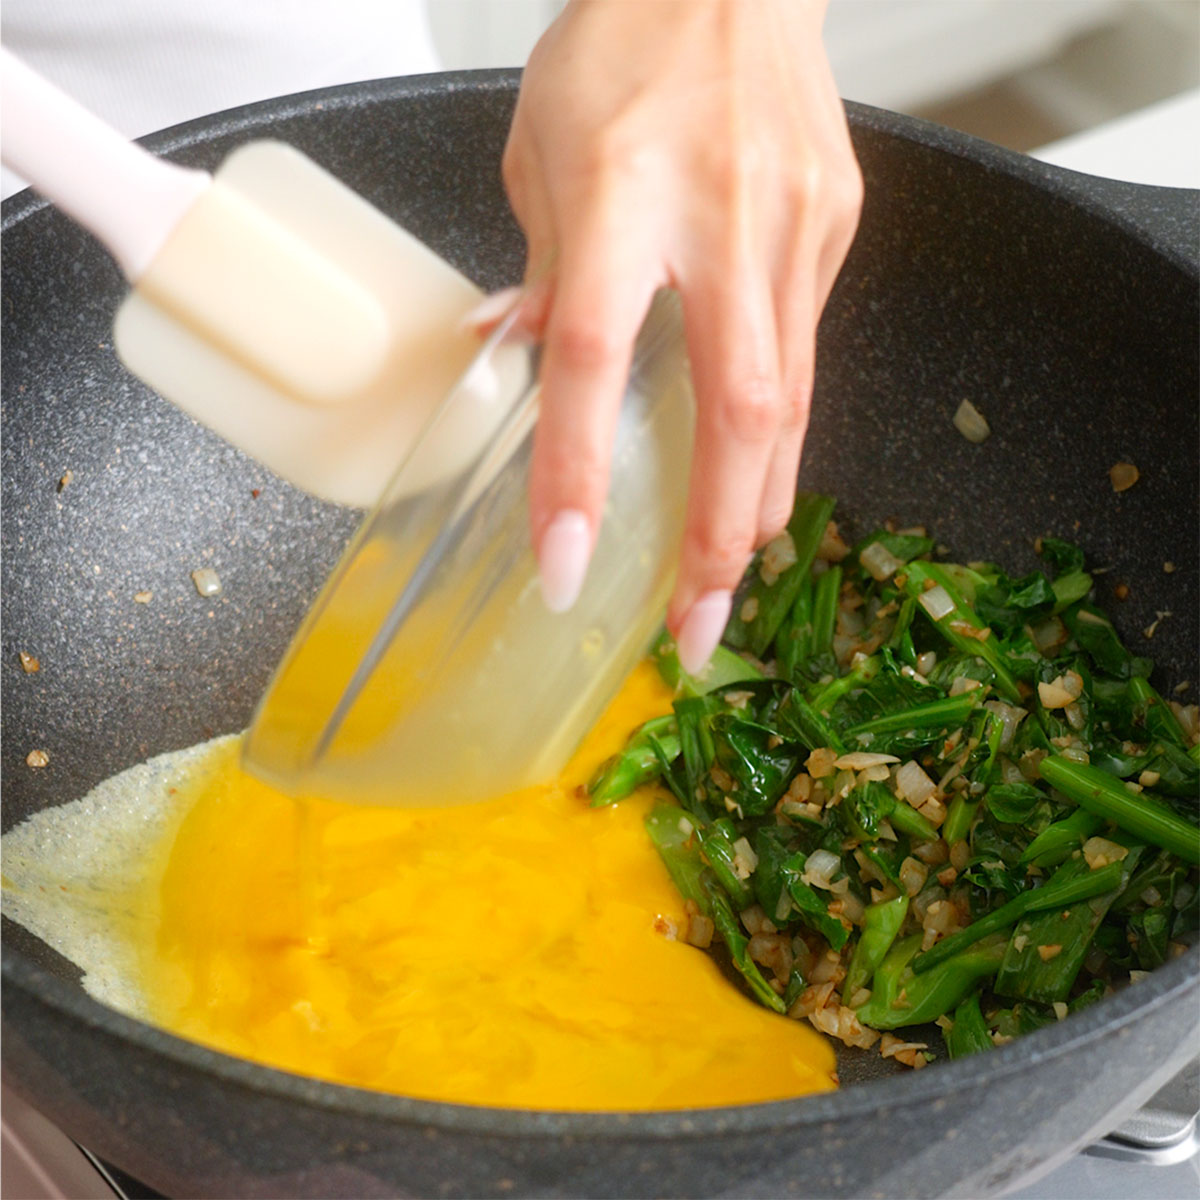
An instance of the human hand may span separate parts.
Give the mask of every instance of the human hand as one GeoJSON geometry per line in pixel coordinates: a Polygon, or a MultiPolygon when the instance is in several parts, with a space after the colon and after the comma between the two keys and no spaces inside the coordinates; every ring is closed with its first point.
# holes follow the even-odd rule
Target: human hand
{"type": "Polygon", "coordinates": [[[863,185],[819,33],[825,0],[573,0],[536,46],[526,70],[504,160],[504,182],[528,243],[528,278],[535,281],[522,318],[544,334],[541,407],[531,473],[531,522],[548,607],[569,609],[581,587],[607,493],[611,447],[637,332],[657,288],[667,285],[680,292],[697,403],[697,420],[684,540],[667,622],[686,670],[700,670],[716,646],[730,613],[732,594],[754,549],[782,531],[791,512],[812,390],[816,324],[856,230],[863,185]]]}

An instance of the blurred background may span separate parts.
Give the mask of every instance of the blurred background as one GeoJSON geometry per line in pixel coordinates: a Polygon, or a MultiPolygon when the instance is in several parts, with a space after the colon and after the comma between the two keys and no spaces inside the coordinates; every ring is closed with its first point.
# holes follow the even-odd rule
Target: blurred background
{"type": "MultiPolygon", "coordinates": [[[[849,99],[924,117],[1017,150],[1040,150],[1160,105],[1184,118],[1192,136],[1176,142],[1170,154],[1178,156],[1181,185],[1200,169],[1200,0],[830,0],[825,36],[842,96],[849,99]]],[[[562,0],[432,0],[429,6],[435,40],[447,69],[521,65],[544,27],[562,7],[562,0]]],[[[1132,146],[1144,138],[1137,124],[1129,130],[1132,146]]]]}

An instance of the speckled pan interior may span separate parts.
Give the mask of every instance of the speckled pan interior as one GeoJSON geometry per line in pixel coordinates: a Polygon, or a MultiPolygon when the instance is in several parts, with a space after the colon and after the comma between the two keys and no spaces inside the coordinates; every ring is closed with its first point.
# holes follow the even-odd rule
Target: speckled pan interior
{"type": "MultiPolygon", "coordinates": [[[[1049,533],[1079,542],[1102,574],[1098,591],[1125,638],[1160,662],[1160,687],[1197,679],[1197,195],[1104,185],[909,119],[849,106],[868,191],[861,232],[822,323],[817,395],[800,483],[836,494],[842,518],[859,531],[885,518],[929,525],[957,557],[1032,567],[1034,537],[1049,533]],[[950,421],[963,397],[985,412],[994,434],[979,447],[963,440],[950,421]],[[1137,486],[1115,495],[1107,469],[1121,459],[1139,466],[1137,486]],[[1140,632],[1165,611],[1151,643],[1140,632]]],[[[299,1079],[194,1047],[106,1011],[83,994],[68,963],[5,923],[5,1076],[81,1140],[170,1195],[584,1195],[985,1194],[1064,1153],[1135,1105],[1196,1045],[1200,971],[1187,956],[1124,995],[981,1060],[875,1080],[877,1057],[842,1056],[843,1079],[859,1083],[832,1097],[732,1110],[633,1117],[510,1113],[407,1101],[299,1079]]],[[[272,668],[359,517],[294,490],[128,378],[113,355],[109,326],[123,288],[117,270],[89,238],[27,193],[3,206],[3,824],[84,793],[97,782],[145,757],[243,727],[272,668]],[[206,564],[217,568],[225,588],[214,601],[199,598],[189,573],[206,564]],[[50,750],[51,766],[30,771],[24,757],[35,746],[50,750]],[[20,650],[40,657],[37,676],[20,670],[20,650]]],[[[358,84],[225,113],[151,138],[155,150],[209,168],[243,141],[267,135],[293,142],[489,289],[519,280],[524,249],[500,187],[499,161],[515,95],[515,74],[486,72],[358,84]]]]}

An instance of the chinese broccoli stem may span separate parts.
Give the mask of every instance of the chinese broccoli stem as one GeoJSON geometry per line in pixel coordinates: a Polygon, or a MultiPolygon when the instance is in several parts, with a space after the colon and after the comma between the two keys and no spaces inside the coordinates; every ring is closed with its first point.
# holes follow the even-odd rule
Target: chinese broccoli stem
{"type": "Polygon", "coordinates": [[[907,801],[897,800],[887,814],[887,818],[896,830],[918,840],[927,841],[937,840],[939,836],[938,830],[926,817],[911,806],[907,801]]]}
{"type": "Polygon", "coordinates": [[[813,624],[812,657],[828,656],[832,665],[833,643],[844,569],[839,565],[834,565],[815,579],[813,597],[813,624]]]}
{"type": "Polygon", "coordinates": [[[662,804],[654,808],[645,820],[647,830],[681,896],[694,901],[706,915],[711,915],[707,892],[703,889],[701,878],[707,868],[700,854],[694,823],[682,809],[670,804],[662,804]]]}
{"type": "Polygon", "coordinates": [[[1015,680],[1004,661],[1003,654],[989,632],[982,637],[975,636],[971,631],[989,629],[967,602],[958,586],[941,564],[921,561],[914,561],[906,565],[902,571],[905,590],[919,601],[926,590],[927,580],[944,589],[954,607],[944,615],[935,619],[921,606],[926,615],[948,641],[962,652],[982,659],[995,673],[997,690],[1010,701],[1020,704],[1021,696],[1015,680]]]}
{"type": "Polygon", "coordinates": [[[912,961],[920,946],[923,935],[918,933],[896,943],[876,972],[870,999],[855,1011],[860,1022],[873,1028],[885,1030],[930,1022],[961,1003],[981,979],[994,975],[999,968],[1005,948],[1004,938],[989,938],[959,953],[920,975],[914,974],[912,961]]]}
{"type": "Polygon", "coordinates": [[[795,561],[769,585],[764,581],[760,571],[755,573],[752,583],[726,628],[724,640],[737,649],[747,649],[760,658],[774,638],[790,609],[811,566],[834,509],[834,498],[816,493],[800,493],[787,528],[795,550],[795,561]]]}
{"type": "Polygon", "coordinates": [[[954,1010],[952,1027],[945,1033],[945,1042],[949,1056],[952,1060],[988,1050],[994,1047],[988,1028],[981,1011],[978,994],[972,994],[954,1010]]]}
{"type": "Polygon", "coordinates": [[[1120,780],[1097,768],[1052,754],[1039,763],[1039,774],[1053,787],[1085,809],[1116,824],[1120,829],[1177,854],[1188,863],[1200,865],[1200,829],[1144,793],[1136,794],[1127,789],[1120,780]]]}
{"type": "Polygon", "coordinates": [[[780,677],[786,679],[799,679],[801,666],[806,665],[811,657],[813,638],[813,583],[811,574],[805,574],[790,613],[777,632],[774,643],[777,672],[780,677]]]}
{"type": "Polygon", "coordinates": [[[1060,613],[1071,605],[1087,596],[1091,589],[1092,583],[1091,576],[1078,569],[1057,577],[1050,585],[1055,596],[1054,613],[1060,613]]]}
{"type": "Polygon", "coordinates": [[[918,975],[925,972],[984,937],[1005,930],[1029,912],[1058,908],[1105,893],[1120,885],[1122,878],[1121,863],[1112,863],[1091,872],[1080,859],[1065,863],[1043,887],[1025,891],[960,931],[946,937],[914,960],[913,969],[918,975]]]}
{"type": "Polygon", "coordinates": [[[767,1006],[780,1013],[785,1011],[783,1002],[747,954],[748,940],[741,932],[729,901],[702,858],[692,822],[683,810],[672,805],[663,805],[654,809],[646,819],[646,828],[681,896],[694,902],[702,913],[710,917],[728,947],[733,962],[757,998],[767,1006]]]}
{"type": "Polygon", "coordinates": [[[586,787],[593,807],[606,806],[626,797],[638,787],[658,777],[661,773],[661,761],[655,742],[669,762],[680,753],[680,742],[675,716],[667,715],[647,721],[633,733],[623,750],[603,763],[586,787]]]}
{"type": "Polygon", "coordinates": [[[1042,867],[1057,865],[1085,841],[1103,828],[1106,823],[1104,819],[1084,808],[1078,808],[1075,812],[1048,826],[1034,838],[1019,859],[1020,865],[1030,864],[1042,867]]]}
{"type": "Polygon", "coordinates": [[[979,807],[980,800],[970,798],[966,792],[956,794],[950,806],[940,834],[949,845],[966,838],[979,807]]]}
{"type": "Polygon", "coordinates": [[[842,736],[846,744],[884,753],[915,750],[938,740],[963,724],[984,694],[982,689],[974,689],[953,697],[947,697],[870,719],[847,730],[842,736]]]}
{"type": "Polygon", "coordinates": [[[735,967],[743,975],[752,991],[761,1002],[780,1014],[786,1011],[782,998],[765,979],[748,953],[748,940],[742,932],[728,899],[715,882],[708,882],[706,886],[710,896],[712,918],[728,949],[735,967]]]}
{"type": "Polygon", "coordinates": [[[1128,690],[1133,706],[1135,719],[1153,736],[1169,743],[1184,751],[1188,750],[1188,743],[1182,727],[1169,706],[1144,677],[1134,676],[1129,679],[1128,690]]]}
{"type": "Polygon", "coordinates": [[[790,691],[781,704],[776,715],[779,725],[810,750],[827,747],[834,748],[839,754],[845,752],[845,745],[825,716],[801,694],[799,689],[794,688],[790,691]]]}
{"type": "Polygon", "coordinates": [[[679,695],[689,697],[702,695],[746,681],[761,680],[764,676],[759,669],[725,646],[718,645],[705,668],[697,675],[690,675],[684,671],[678,657],[676,646],[669,634],[663,631],[652,646],[651,655],[665,683],[679,695]]]}
{"type": "Polygon", "coordinates": [[[909,900],[908,895],[902,894],[893,899],[868,906],[864,911],[861,934],[848,969],[842,993],[843,1002],[848,1004],[852,996],[861,988],[868,984],[891,948],[908,912],[909,900]]]}
{"type": "Polygon", "coordinates": [[[739,911],[749,908],[755,899],[751,885],[737,873],[735,843],[738,836],[736,829],[728,818],[721,818],[700,831],[700,842],[702,853],[710,865],[718,881],[728,894],[739,911]]]}
{"type": "Polygon", "coordinates": [[[1115,881],[1106,890],[1068,904],[1062,902],[1040,912],[1033,919],[1019,921],[1007,946],[994,985],[996,994],[1048,1004],[1066,1000],[1087,954],[1093,935],[1113,902],[1121,892],[1138,861],[1144,847],[1135,845],[1121,862],[1090,872],[1091,880],[1115,870],[1115,881]]]}

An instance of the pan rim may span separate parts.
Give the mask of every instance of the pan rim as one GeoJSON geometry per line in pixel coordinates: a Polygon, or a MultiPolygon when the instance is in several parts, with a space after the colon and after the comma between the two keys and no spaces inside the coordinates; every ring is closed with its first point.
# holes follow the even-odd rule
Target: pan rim
{"type": "Polygon", "coordinates": [[[897,1104],[941,1100],[1056,1059],[1119,1032],[1135,1020],[1192,994],[1200,1033],[1200,948],[1195,947],[1142,980],[1055,1025],[1036,1030],[986,1054],[940,1063],[931,1071],[901,1073],[820,1093],[752,1104],[701,1108],[637,1111],[574,1111],[503,1108],[430,1100],[336,1083],[243,1059],[174,1034],[112,1008],[3,947],[3,989],[15,988],[71,1019],[185,1067],[213,1075],[224,1083],[322,1110],[456,1132],[526,1136],[660,1139],[666,1137],[706,1138],[716,1134],[776,1132],[889,1110],[897,1104]]]}
{"type": "MultiPolygon", "coordinates": [[[[1096,194],[1098,183],[1109,198],[1119,195],[1157,195],[1168,205],[1186,201],[1200,214],[1200,190],[1151,186],[1099,178],[1054,165],[933,122],[854,101],[843,100],[850,128],[859,126],[964,160],[1055,195],[1097,220],[1113,226],[1193,279],[1200,279],[1200,257],[1161,240],[1096,194]]],[[[238,106],[172,126],[136,140],[158,155],[170,157],[220,135],[255,129],[262,124],[320,109],[354,108],[369,103],[463,91],[516,94],[523,73],[519,67],[435,72],[342,84],[238,106]]],[[[27,188],[3,201],[0,232],[48,206],[48,202],[27,188]]]]}

